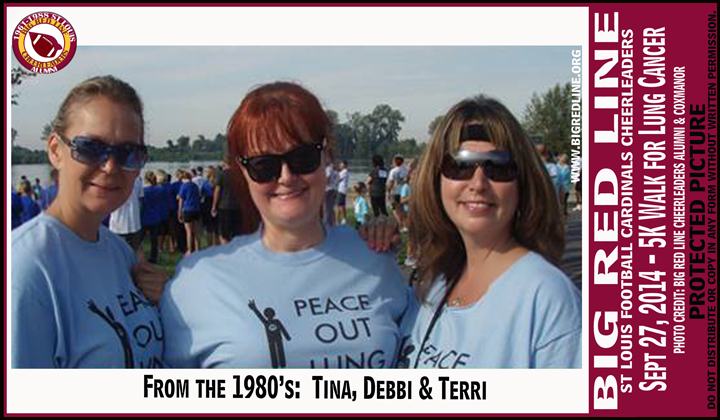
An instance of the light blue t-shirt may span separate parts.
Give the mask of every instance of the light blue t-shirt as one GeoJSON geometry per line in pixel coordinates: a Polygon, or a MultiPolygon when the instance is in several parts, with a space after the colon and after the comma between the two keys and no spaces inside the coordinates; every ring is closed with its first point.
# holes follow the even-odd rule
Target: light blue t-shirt
{"type": "Polygon", "coordinates": [[[275,253],[267,249],[261,238],[261,229],[251,235],[237,237],[228,244],[210,248],[185,258],[177,268],[175,277],[166,287],[161,304],[161,311],[166,333],[165,362],[171,367],[210,368],[388,368],[393,366],[400,337],[399,324],[410,300],[410,289],[404,283],[393,256],[371,252],[355,231],[347,227],[326,228],[326,238],[314,248],[292,253],[275,253]]]}
{"type": "MultiPolygon", "coordinates": [[[[445,307],[437,321],[420,356],[417,368],[576,368],[581,366],[581,329],[582,317],[580,292],[563,273],[536,253],[528,252],[494,281],[482,298],[469,307],[445,307]]],[[[438,280],[432,287],[429,296],[431,304],[421,304],[414,320],[410,336],[403,345],[399,366],[414,368],[418,352],[437,307],[446,292],[446,281],[438,280]]]]}
{"type": "Polygon", "coordinates": [[[557,164],[558,172],[558,183],[561,188],[566,192],[570,191],[571,178],[570,174],[571,170],[570,166],[565,164],[566,165],[557,164]]]}
{"type": "MultiPolygon", "coordinates": [[[[404,183],[400,188],[400,194],[399,194],[401,199],[409,197],[411,192],[411,188],[409,183],[404,183]]],[[[403,203],[403,210],[407,213],[409,213],[409,203],[403,203]]]]}
{"type": "Polygon", "coordinates": [[[558,164],[551,162],[545,162],[545,166],[549,176],[550,176],[552,184],[555,189],[556,193],[558,192],[560,187],[559,181],[558,164]]]}
{"type": "Polygon", "coordinates": [[[12,274],[12,366],[16,368],[137,368],[160,367],[163,348],[163,333],[157,308],[153,307],[134,285],[131,276],[131,266],[135,260],[133,253],[125,242],[102,225],[99,230],[99,239],[95,242],[86,242],[55,218],[44,213],[12,232],[12,274]]]}
{"type": "Polygon", "coordinates": [[[354,214],[358,225],[362,225],[366,222],[365,218],[369,211],[369,207],[365,198],[361,196],[356,196],[354,204],[354,214]]]}

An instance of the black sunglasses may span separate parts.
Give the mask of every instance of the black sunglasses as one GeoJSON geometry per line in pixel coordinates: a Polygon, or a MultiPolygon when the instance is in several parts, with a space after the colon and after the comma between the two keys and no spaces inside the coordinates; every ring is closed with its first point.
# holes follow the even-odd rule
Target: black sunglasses
{"type": "Polygon", "coordinates": [[[147,159],[147,147],[141,144],[131,143],[124,143],[117,145],[110,145],[100,140],[85,136],[77,136],[70,140],[59,134],[60,139],[69,146],[72,152],[71,156],[78,162],[89,165],[104,165],[110,158],[110,156],[114,156],[118,165],[124,170],[129,171],[137,171],[142,169],[147,159]]]}
{"type": "Polygon", "coordinates": [[[442,175],[453,180],[468,180],[472,178],[478,166],[482,167],[483,172],[486,177],[492,181],[499,182],[510,182],[516,180],[518,175],[517,166],[508,152],[489,152],[485,153],[475,152],[470,152],[466,150],[461,150],[455,156],[445,155],[441,168],[442,175]]]}
{"type": "Polygon", "coordinates": [[[238,158],[238,162],[245,167],[251,179],[258,183],[265,183],[277,180],[281,174],[283,161],[287,164],[290,171],[295,174],[302,175],[311,173],[317,170],[321,163],[322,151],[325,145],[321,142],[318,143],[302,145],[283,154],[269,154],[252,157],[242,157],[238,158]]]}

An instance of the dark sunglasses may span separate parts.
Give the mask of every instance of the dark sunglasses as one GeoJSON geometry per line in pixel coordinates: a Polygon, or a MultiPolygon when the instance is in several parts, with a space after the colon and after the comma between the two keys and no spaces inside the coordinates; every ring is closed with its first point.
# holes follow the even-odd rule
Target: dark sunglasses
{"type": "Polygon", "coordinates": [[[455,156],[445,155],[440,172],[447,178],[454,180],[468,180],[472,178],[478,166],[482,167],[483,172],[486,177],[492,181],[499,182],[510,182],[516,180],[518,175],[517,166],[508,152],[489,152],[485,153],[477,152],[470,152],[466,150],[460,150],[455,156]]]}
{"type": "Polygon", "coordinates": [[[300,175],[308,174],[317,170],[321,164],[322,150],[325,148],[323,142],[313,144],[300,146],[285,153],[280,155],[274,154],[269,154],[252,157],[242,157],[238,158],[238,162],[245,167],[251,179],[258,183],[265,183],[277,180],[281,174],[283,161],[287,164],[290,171],[295,174],[300,175]]]}
{"type": "Polygon", "coordinates": [[[123,170],[130,171],[137,171],[142,169],[147,159],[147,147],[141,144],[131,143],[124,143],[117,145],[110,145],[100,140],[84,136],[77,136],[70,140],[59,134],[60,139],[71,148],[71,156],[78,162],[89,165],[104,165],[110,158],[110,156],[114,156],[117,163],[123,170]]]}

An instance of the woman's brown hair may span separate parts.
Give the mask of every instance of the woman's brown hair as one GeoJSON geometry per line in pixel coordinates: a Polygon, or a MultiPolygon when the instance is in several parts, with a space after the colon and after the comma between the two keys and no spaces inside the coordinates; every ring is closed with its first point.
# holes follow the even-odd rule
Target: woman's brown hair
{"type": "Polygon", "coordinates": [[[460,233],[447,215],[442,204],[440,186],[441,166],[445,154],[455,154],[460,146],[460,135],[462,128],[470,123],[484,124],[491,140],[500,151],[510,152],[518,167],[518,207],[511,226],[511,235],[521,245],[538,253],[554,264],[558,264],[565,247],[564,226],[558,202],[552,182],[534,146],[514,116],[499,101],[481,95],[461,101],[451,108],[438,125],[430,142],[420,159],[412,185],[412,194],[410,200],[410,240],[417,251],[420,280],[423,284],[420,294],[424,297],[434,279],[442,275],[451,283],[458,280],[466,264],[466,251],[460,233]]]}

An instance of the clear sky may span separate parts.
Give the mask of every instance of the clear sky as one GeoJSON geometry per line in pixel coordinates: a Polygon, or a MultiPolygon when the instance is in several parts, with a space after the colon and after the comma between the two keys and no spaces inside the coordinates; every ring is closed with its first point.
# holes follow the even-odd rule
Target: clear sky
{"type": "Polygon", "coordinates": [[[167,140],[188,134],[193,140],[200,134],[210,138],[224,131],[229,118],[245,94],[256,85],[279,80],[297,81],[316,94],[327,109],[335,110],[343,123],[350,112],[370,113],[377,104],[387,104],[401,111],[405,118],[400,137],[426,141],[428,124],[461,99],[481,92],[501,100],[520,120],[533,93],[542,93],[554,85],[568,83],[571,78],[571,50],[578,46],[493,47],[489,46],[459,47],[438,46],[426,47],[356,47],[318,47],[300,46],[278,47],[140,47],[97,47],[79,46],[72,62],[58,73],[29,78],[13,91],[20,94],[17,105],[12,107],[12,126],[19,132],[16,144],[34,149],[44,148],[40,138],[43,126],[51,120],[68,90],[84,79],[95,75],[112,74],[127,81],[137,89],[146,105],[146,143],[163,147],[167,140]]]}

